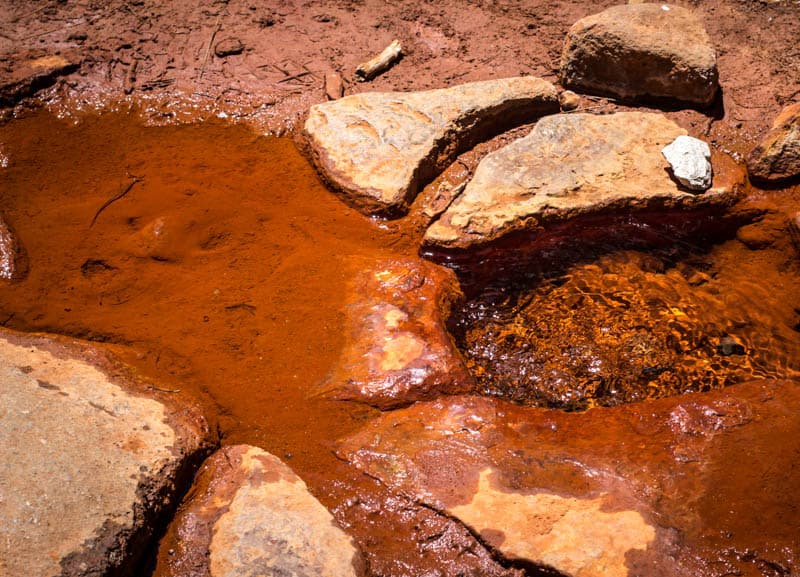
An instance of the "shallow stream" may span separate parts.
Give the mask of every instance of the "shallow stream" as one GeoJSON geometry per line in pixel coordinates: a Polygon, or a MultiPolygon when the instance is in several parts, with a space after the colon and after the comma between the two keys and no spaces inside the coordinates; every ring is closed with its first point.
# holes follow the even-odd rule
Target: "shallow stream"
{"type": "MultiPolygon", "coordinates": [[[[336,508],[345,490],[336,483],[342,465],[331,452],[336,440],[354,431],[378,412],[361,404],[326,400],[314,394],[336,365],[342,346],[348,282],[356,273],[350,259],[416,255],[422,232],[418,220],[381,221],[360,216],[327,190],[291,140],[255,136],[249,129],[215,122],[186,126],[146,127],[130,114],[116,113],[69,122],[40,111],[0,126],[0,149],[9,164],[0,170],[0,213],[18,235],[30,267],[20,282],[0,283],[0,324],[14,330],[51,332],[106,343],[144,375],[165,388],[188,392],[200,399],[226,444],[250,443],[284,458],[328,507],[336,508]]],[[[800,263],[784,222],[800,196],[796,189],[750,193],[762,217],[737,239],[733,234],[710,243],[680,240],[680,251],[602,250],[577,264],[562,263],[550,270],[519,269],[469,290],[468,299],[450,319],[450,328],[484,393],[524,403],[575,410],[636,401],[768,377],[797,377],[800,369],[800,263]]]]}

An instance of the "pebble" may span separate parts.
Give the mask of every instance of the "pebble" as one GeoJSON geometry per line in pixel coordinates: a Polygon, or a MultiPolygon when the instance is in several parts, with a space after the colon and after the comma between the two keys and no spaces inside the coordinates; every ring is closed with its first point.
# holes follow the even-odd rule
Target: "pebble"
{"type": "Polygon", "coordinates": [[[717,353],[723,356],[741,355],[745,355],[746,353],[745,347],[735,338],[730,336],[725,336],[720,341],[717,347],[717,353]]]}
{"type": "Polygon", "coordinates": [[[662,153],[671,166],[673,174],[680,183],[691,190],[704,191],[711,187],[712,176],[711,153],[708,144],[696,138],[681,135],[677,137],[673,142],[662,149],[662,153]]]}
{"type": "Polygon", "coordinates": [[[233,55],[237,55],[242,53],[244,49],[243,43],[238,38],[226,38],[215,45],[214,50],[215,55],[221,58],[233,55]]]}
{"type": "Polygon", "coordinates": [[[580,103],[580,96],[574,92],[570,90],[564,90],[559,96],[560,105],[562,110],[566,111],[573,110],[577,109],[580,103]]]}

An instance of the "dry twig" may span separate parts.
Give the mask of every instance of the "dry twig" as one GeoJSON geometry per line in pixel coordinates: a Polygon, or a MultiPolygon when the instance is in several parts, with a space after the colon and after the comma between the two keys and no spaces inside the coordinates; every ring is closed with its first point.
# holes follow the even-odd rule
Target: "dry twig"
{"type": "Polygon", "coordinates": [[[91,229],[99,216],[109,205],[125,196],[133,187],[134,185],[142,180],[141,177],[133,176],[128,173],[128,177],[132,179],[127,186],[123,188],[117,193],[104,202],[96,212],[90,224],[91,229]]]}
{"type": "Polygon", "coordinates": [[[222,13],[218,14],[214,29],[209,40],[208,44],[201,67],[198,78],[202,78],[213,44],[215,38],[217,34],[221,28],[221,21],[222,13]]]}

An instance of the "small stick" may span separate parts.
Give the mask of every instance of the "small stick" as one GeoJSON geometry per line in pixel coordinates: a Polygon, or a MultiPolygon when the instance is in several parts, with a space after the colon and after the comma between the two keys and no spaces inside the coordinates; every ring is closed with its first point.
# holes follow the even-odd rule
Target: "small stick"
{"type": "Polygon", "coordinates": [[[201,68],[199,72],[199,78],[202,78],[207,61],[215,38],[217,34],[221,27],[221,19],[222,13],[220,13],[217,18],[216,23],[208,44],[203,61],[201,68]]]}
{"type": "Polygon", "coordinates": [[[180,393],[180,389],[169,389],[160,387],[153,385],[148,385],[148,389],[155,390],[167,393],[180,393]]]}
{"type": "Polygon", "coordinates": [[[90,224],[90,228],[92,228],[100,214],[110,205],[123,197],[132,189],[134,185],[142,180],[140,177],[134,176],[128,174],[129,177],[132,178],[131,182],[124,188],[104,202],[96,212],[90,224]]]}
{"type": "Polygon", "coordinates": [[[357,66],[355,74],[362,81],[370,80],[390,68],[402,55],[402,48],[399,40],[395,40],[389,45],[382,52],[372,59],[357,66]]]}
{"type": "Polygon", "coordinates": [[[281,83],[288,82],[294,80],[298,80],[305,76],[312,75],[313,77],[313,73],[308,71],[305,71],[289,76],[277,81],[277,83],[281,83]]]}

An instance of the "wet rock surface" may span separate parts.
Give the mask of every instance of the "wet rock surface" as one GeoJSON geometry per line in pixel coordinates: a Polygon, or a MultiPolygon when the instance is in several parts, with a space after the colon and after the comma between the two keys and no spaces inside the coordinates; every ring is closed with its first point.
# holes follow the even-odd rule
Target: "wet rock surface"
{"type": "Polygon", "coordinates": [[[280,459],[256,447],[244,445],[227,446],[207,459],[172,528],[180,537],[178,549],[171,555],[167,574],[177,577],[204,575],[211,577],[230,577],[258,575],[291,575],[299,577],[333,576],[356,577],[364,575],[364,561],[350,539],[336,524],[332,516],[308,491],[304,482],[280,459]]]}
{"type": "Polygon", "coordinates": [[[756,182],[769,183],[781,183],[800,177],[800,103],[796,103],[784,109],[774,122],[772,128],[757,147],[753,149],[747,158],[747,166],[750,177],[756,182]]]}
{"type": "Polygon", "coordinates": [[[334,399],[359,401],[384,409],[411,404],[416,401],[434,399],[441,395],[465,393],[473,390],[474,383],[445,327],[445,322],[453,304],[462,298],[455,275],[449,270],[420,259],[394,259],[385,261],[352,263],[362,271],[356,275],[350,286],[350,302],[347,306],[347,341],[339,364],[321,393],[334,399]]]}
{"type": "Polygon", "coordinates": [[[117,574],[133,574],[152,534],[188,482],[196,464],[209,447],[207,423],[192,406],[125,377],[126,372],[93,347],[62,339],[5,332],[0,333],[0,428],[5,439],[0,448],[0,571],[4,576],[54,575],[73,576],[117,574]],[[159,399],[142,396],[146,391],[159,399]]]}
{"type": "Polygon", "coordinates": [[[337,502],[333,512],[342,527],[355,538],[363,551],[369,567],[368,575],[391,577],[417,577],[421,575],[436,575],[440,577],[522,577],[526,574],[520,569],[503,562],[458,520],[432,508],[421,507],[412,497],[389,488],[372,477],[341,461],[336,462],[336,481],[325,487],[326,491],[333,495],[337,502]]]}
{"type": "Polygon", "coordinates": [[[795,492],[800,476],[793,464],[800,450],[799,385],[796,381],[760,381],[702,394],[695,394],[622,407],[574,413],[518,407],[502,401],[472,397],[454,397],[417,405],[380,417],[343,442],[338,454],[388,486],[461,521],[504,556],[573,575],[765,575],[794,573],[800,544],[795,528],[800,521],[795,492]],[[748,453],[747,466],[741,467],[744,447],[748,453]]]}
{"type": "Polygon", "coordinates": [[[537,233],[545,227],[578,218],[617,214],[633,214],[656,210],[663,213],[701,209],[720,210],[736,201],[735,180],[718,178],[715,186],[701,195],[683,191],[670,177],[669,164],[661,154],[661,149],[686,132],[661,114],[625,112],[600,116],[580,113],[549,116],[540,120],[528,135],[485,157],[462,193],[426,232],[424,242],[428,249],[444,251],[474,249],[515,233],[537,233]]]}
{"type": "Polygon", "coordinates": [[[303,130],[311,156],[322,176],[331,186],[342,191],[348,200],[361,210],[372,213],[394,214],[403,213],[421,188],[452,161],[458,153],[467,149],[480,140],[559,109],[557,93],[550,83],[536,77],[520,77],[463,84],[452,88],[410,93],[364,93],[312,106],[303,130]]]}
{"type": "Polygon", "coordinates": [[[0,279],[8,281],[20,280],[27,272],[27,262],[24,253],[16,236],[5,221],[0,214],[0,279]]]}
{"type": "Polygon", "coordinates": [[[697,15],[681,6],[661,4],[629,4],[612,7],[578,21],[569,30],[561,58],[561,77],[563,85],[574,90],[613,95],[626,100],[633,100],[645,97],[660,99],[672,99],[704,106],[711,104],[719,89],[716,56],[710,39],[697,15]]]}

